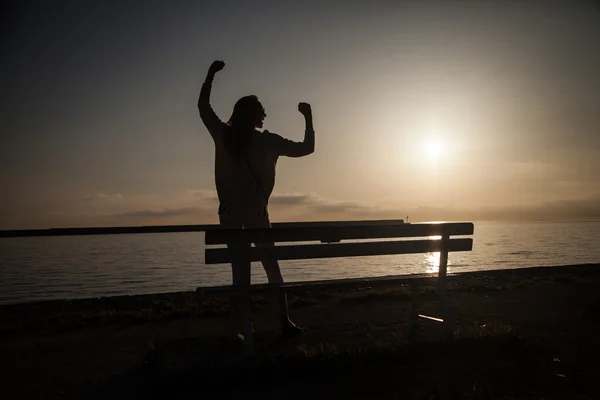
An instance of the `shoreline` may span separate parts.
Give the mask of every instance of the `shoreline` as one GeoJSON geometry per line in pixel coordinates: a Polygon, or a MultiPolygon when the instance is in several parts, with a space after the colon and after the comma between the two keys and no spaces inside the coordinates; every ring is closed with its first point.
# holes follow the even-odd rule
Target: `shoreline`
{"type": "MultiPolygon", "coordinates": [[[[410,289],[394,284],[373,288],[289,292],[290,311],[293,318],[308,330],[306,335],[284,340],[279,338],[271,300],[257,295],[253,298],[259,355],[244,389],[251,392],[271,388],[269,377],[276,373],[286,398],[310,394],[311,390],[322,391],[332,398],[375,397],[364,374],[389,377],[390,381],[380,382],[383,397],[388,398],[403,387],[416,391],[416,398],[425,398],[438,390],[453,391],[471,398],[493,398],[490,391],[523,397],[523,391],[512,392],[504,372],[511,371],[509,380],[526,392],[529,385],[549,398],[569,398],[568,391],[575,389],[580,398],[599,388],[600,370],[596,361],[600,346],[596,343],[600,328],[600,263],[563,266],[468,272],[448,276],[448,295],[456,314],[455,340],[444,342],[440,323],[421,322],[418,345],[408,344],[410,289]],[[389,376],[392,363],[413,378],[408,379],[389,376]],[[330,384],[319,378],[324,370],[334,377],[330,384]],[[284,369],[308,377],[300,382],[298,376],[281,374],[284,369]],[[437,372],[427,375],[427,368],[437,372]]],[[[3,322],[0,332],[0,367],[9,392],[24,398],[86,398],[89,393],[104,393],[108,397],[127,392],[136,397],[142,392],[170,394],[175,390],[184,397],[209,394],[216,399],[241,394],[226,381],[233,370],[244,369],[236,344],[231,342],[228,327],[228,303],[226,299],[198,300],[195,291],[0,305],[0,316],[3,322]]],[[[423,313],[436,316],[439,310],[434,287],[422,286],[423,313]]]]}
{"type": "MultiPolygon", "coordinates": [[[[22,302],[15,302],[0,304],[0,314],[3,309],[15,307],[43,306],[45,305],[52,306],[77,302],[86,302],[86,303],[98,301],[113,302],[120,302],[128,300],[133,300],[152,299],[158,297],[167,297],[187,296],[195,294],[195,290],[183,290],[185,291],[162,292],[133,294],[127,294],[106,296],[84,297],[57,299],[38,300],[22,302]]],[[[600,266],[600,262],[598,263],[568,264],[566,265],[541,266],[527,267],[507,268],[490,270],[483,270],[449,273],[447,276],[449,280],[455,279],[457,277],[471,277],[475,278],[479,275],[493,276],[502,277],[506,275],[512,275],[511,271],[521,271],[520,273],[526,274],[547,271],[545,272],[556,273],[555,269],[563,268],[572,269],[600,266]]],[[[205,286],[199,286],[201,288],[205,286]]],[[[206,286],[208,288],[212,286],[206,286]]]]}

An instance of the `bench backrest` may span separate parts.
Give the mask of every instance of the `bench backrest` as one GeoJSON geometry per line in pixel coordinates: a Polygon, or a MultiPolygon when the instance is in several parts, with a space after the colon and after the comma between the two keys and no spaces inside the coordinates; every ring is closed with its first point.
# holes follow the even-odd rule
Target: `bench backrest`
{"type": "Polygon", "coordinates": [[[269,229],[219,229],[206,232],[205,241],[206,245],[205,260],[206,264],[230,263],[234,257],[250,261],[259,261],[265,259],[290,260],[359,256],[438,252],[471,251],[473,242],[471,238],[450,239],[453,236],[472,235],[474,231],[474,224],[469,222],[449,223],[430,223],[408,224],[401,221],[347,221],[349,222],[311,223],[289,223],[284,226],[275,226],[269,229]],[[414,238],[436,236],[440,239],[422,239],[335,243],[345,240],[414,238]],[[315,242],[321,243],[278,245],[271,247],[250,247],[250,243],[315,242]],[[223,245],[236,242],[236,249],[232,251],[226,247],[214,248],[208,247],[214,245],[223,245]]]}

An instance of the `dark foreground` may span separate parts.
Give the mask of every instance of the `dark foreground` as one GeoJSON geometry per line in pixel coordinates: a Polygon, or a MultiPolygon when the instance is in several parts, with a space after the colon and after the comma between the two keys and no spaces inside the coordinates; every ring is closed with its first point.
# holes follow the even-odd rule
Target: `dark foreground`
{"type": "MultiPolygon", "coordinates": [[[[241,396],[260,396],[264,398],[470,398],[493,399],[497,398],[600,399],[600,264],[463,274],[451,278],[449,295],[456,312],[455,340],[444,342],[440,323],[422,320],[418,344],[408,345],[410,290],[401,286],[347,291],[299,293],[290,294],[292,312],[297,322],[309,330],[306,335],[284,340],[279,338],[271,317],[272,307],[267,298],[255,298],[259,353],[253,361],[241,358],[238,344],[227,337],[228,317],[226,301],[197,301],[195,293],[182,293],[40,303],[0,307],[0,398],[227,398],[241,396]]],[[[424,310],[432,316],[437,313],[435,288],[422,287],[424,310]]]]}

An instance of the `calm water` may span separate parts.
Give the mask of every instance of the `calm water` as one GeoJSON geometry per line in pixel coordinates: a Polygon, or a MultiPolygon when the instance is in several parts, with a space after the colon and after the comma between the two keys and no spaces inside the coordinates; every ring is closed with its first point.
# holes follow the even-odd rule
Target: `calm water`
{"type": "MultiPolygon", "coordinates": [[[[125,235],[22,238],[0,239],[0,304],[52,299],[60,299],[193,290],[197,287],[230,283],[230,269],[225,265],[204,265],[204,233],[163,233],[125,235]]],[[[449,259],[449,273],[487,269],[501,269],[586,263],[600,263],[600,222],[528,222],[516,223],[487,222],[475,224],[474,247],[473,252],[451,253],[449,259]]],[[[430,272],[436,269],[437,254],[386,256],[282,262],[284,277],[288,281],[430,272]]],[[[259,263],[253,266],[253,282],[265,282],[266,278],[259,263]]]]}

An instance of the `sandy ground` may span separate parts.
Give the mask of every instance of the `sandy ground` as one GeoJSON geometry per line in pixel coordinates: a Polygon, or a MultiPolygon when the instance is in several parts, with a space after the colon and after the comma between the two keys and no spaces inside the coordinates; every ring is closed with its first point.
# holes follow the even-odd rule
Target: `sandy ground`
{"type": "MultiPolygon", "coordinates": [[[[227,301],[219,299],[198,301],[194,292],[50,302],[1,306],[0,351],[0,398],[225,398],[253,394],[274,398],[503,398],[600,398],[600,264],[468,273],[449,278],[449,298],[456,315],[455,340],[444,341],[441,323],[422,321],[417,344],[408,344],[410,289],[396,284],[380,288],[289,293],[293,319],[307,329],[307,334],[289,339],[280,339],[271,299],[258,296],[254,303],[259,354],[252,360],[242,358],[238,343],[230,339],[227,301]]],[[[424,314],[440,314],[434,287],[421,287],[424,314]]]]}

